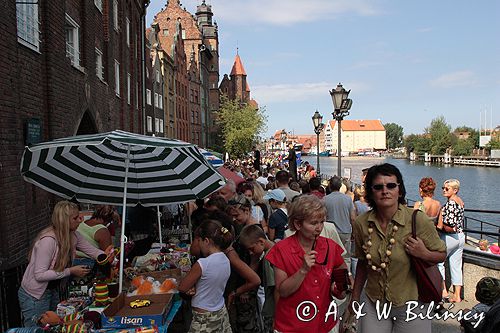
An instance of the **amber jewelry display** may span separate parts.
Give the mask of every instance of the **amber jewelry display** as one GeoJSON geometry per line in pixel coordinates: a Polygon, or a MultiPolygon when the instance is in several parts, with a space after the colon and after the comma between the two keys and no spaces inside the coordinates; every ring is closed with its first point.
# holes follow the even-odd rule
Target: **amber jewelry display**
{"type": "Polygon", "coordinates": [[[386,247],[385,257],[381,258],[381,264],[378,266],[372,262],[372,256],[370,252],[372,245],[372,234],[375,228],[375,224],[373,222],[369,222],[368,231],[368,237],[366,242],[362,247],[369,267],[374,271],[380,272],[381,271],[388,268],[390,262],[390,258],[392,254],[392,249],[396,241],[394,236],[398,229],[399,228],[395,225],[391,227],[392,223],[389,223],[388,227],[390,228],[391,232],[388,237],[388,243],[386,247]]]}

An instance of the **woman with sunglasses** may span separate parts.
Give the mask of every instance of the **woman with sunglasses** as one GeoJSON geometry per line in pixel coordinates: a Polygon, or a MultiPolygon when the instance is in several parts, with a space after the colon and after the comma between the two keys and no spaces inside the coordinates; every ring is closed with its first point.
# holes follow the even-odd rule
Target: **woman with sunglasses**
{"type": "MultiPolygon", "coordinates": [[[[452,302],[461,302],[461,288],[463,283],[462,278],[462,257],[465,240],[465,236],[463,232],[464,210],[464,203],[458,195],[460,183],[457,179],[449,179],[444,182],[443,187],[443,196],[447,198],[447,202],[443,207],[439,216],[437,227],[441,238],[446,243],[447,249],[447,257],[449,261],[451,280],[453,287],[453,297],[449,298],[448,291],[444,282],[443,285],[443,298],[452,302]]],[[[445,274],[444,261],[438,265],[444,280],[445,274]]]]}
{"type": "Polygon", "coordinates": [[[276,290],[280,297],[276,305],[274,327],[277,332],[328,332],[335,326],[337,318],[327,314],[332,300],[331,295],[339,299],[345,298],[345,292],[347,288],[347,267],[342,257],[343,249],[336,243],[330,239],[320,236],[326,217],[326,208],[323,202],[315,196],[305,195],[296,198],[289,207],[289,228],[296,233],[275,244],[266,256],[267,260],[273,265],[276,290]]]}
{"type": "MultiPolygon", "coordinates": [[[[410,321],[406,321],[407,301],[418,301],[418,293],[416,275],[411,266],[411,256],[417,256],[432,264],[442,262],[446,256],[446,250],[444,242],[439,238],[434,225],[425,214],[418,212],[416,218],[417,239],[411,238],[413,209],[409,208],[405,205],[405,199],[406,191],[401,173],[394,165],[388,164],[374,165],[368,170],[365,181],[365,198],[372,210],[358,217],[353,226],[353,231],[355,243],[355,256],[358,260],[352,297],[351,301],[360,301],[361,293],[363,287],[367,298],[364,302],[363,312],[367,314],[360,319],[361,330],[372,332],[402,332],[406,333],[415,332],[431,332],[431,319],[417,319],[410,321]],[[385,319],[378,319],[376,308],[378,302],[380,307],[387,303],[391,305],[389,316],[385,319]]],[[[425,315],[426,308],[420,309],[420,303],[418,308],[425,315]]],[[[351,312],[352,306],[347,307],[351,312]]]]}

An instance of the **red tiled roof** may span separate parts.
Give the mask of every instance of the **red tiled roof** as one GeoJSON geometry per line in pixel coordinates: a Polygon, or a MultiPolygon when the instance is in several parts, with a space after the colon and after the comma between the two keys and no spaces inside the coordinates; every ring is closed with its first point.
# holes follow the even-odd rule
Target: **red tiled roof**
{"type": "Polygon", "coordinates": [[[245,71],[242,63],[240,58],[238,54],[237,54],[235,58],[235,59],[230,75],[247,75],[245,71]]]}
{"type": "MultiPolygon", "coordinates": [[[[385,129],[380,120],[342,120],[341,125],[343,131],[384,131],[385,129]]],[[[330,120],[330,124],[331,128],[334,128],[336,120],[330,120]]]]}
{"type": "Polygon", "coordinates": [[[346,120],[342,121],[342,129],[345,131],[384,131],[385,129],[382,124],[380,120],[346,120]]]}

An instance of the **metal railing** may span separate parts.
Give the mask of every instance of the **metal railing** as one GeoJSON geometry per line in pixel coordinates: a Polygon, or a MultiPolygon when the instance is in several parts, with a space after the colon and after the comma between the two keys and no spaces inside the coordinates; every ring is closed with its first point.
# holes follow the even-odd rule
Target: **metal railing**
{"type": "MultiPolygon", "coordinates": [[[[484,220],[477,217],[471,216],[471,214],[476,214],[497,216],[500,220],[500,211],[494,210],[488,210],[470,209],[466,208],[464,215],[464,228],[463,230],[466,236],[466,240],[474,242],[477,242],[477,238],[472,236],[479,235],[479,238],[488,240],[490,242],[495,242],[500,245],[500,223],[496,223],[484,220]],[[476,226],[472,226],[473,223],[476,226]]],[[[416,201],[412,199],[407,199],[408,203],[411,208],[416,201]]]]}

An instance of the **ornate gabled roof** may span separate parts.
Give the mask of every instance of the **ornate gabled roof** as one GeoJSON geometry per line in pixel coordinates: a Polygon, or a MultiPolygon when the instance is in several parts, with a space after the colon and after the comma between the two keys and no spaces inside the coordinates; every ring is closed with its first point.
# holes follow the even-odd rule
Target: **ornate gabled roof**
{"type": "Polygon", "coordinates": [[[243,65],[239,56],[239,54],[237,54],[235,58],[235,59],[230,75],[247,75],[244,69],[243,65]]]}

